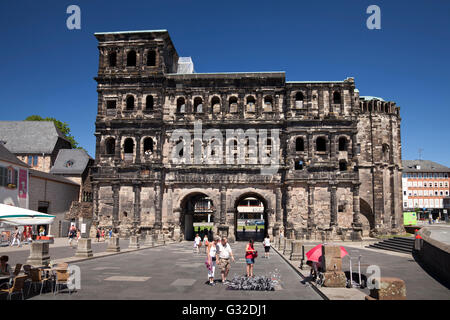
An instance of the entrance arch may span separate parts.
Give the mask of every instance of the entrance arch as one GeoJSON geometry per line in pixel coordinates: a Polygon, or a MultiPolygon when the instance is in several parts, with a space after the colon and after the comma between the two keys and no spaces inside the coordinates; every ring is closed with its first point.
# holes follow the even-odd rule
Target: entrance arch
{"type": "Polygon", "coordinates": [[[360,199],[360,214],[366,217],[367,219],[371,230],[375,229],[375,218],[371,207],[366,201],[361,198],[360,199]]]}
{"type": "Polygon", "coordinates": [[[268,229],[268,204],[265,198],[257,193],[249,192],[243,194],[236,199],[234,206],[235,214],[234,219],[235,235],[236,241],[243,241],[251,239],[258,241],[262,241],[268,229]]]}
{"type": "Polygon", "coordinates": [[[186,240],[193,240],[195,236],[195,233],[199,233],[199,228],[201,233],[201,237],[208,233],[208,230],[212,230],[214,219],[214,212],[215,210],[212,199],[204,193],[200,192],[196,192],[185,196],[181,202],[180,226],[180,230],[185,241],[186,240]]]}

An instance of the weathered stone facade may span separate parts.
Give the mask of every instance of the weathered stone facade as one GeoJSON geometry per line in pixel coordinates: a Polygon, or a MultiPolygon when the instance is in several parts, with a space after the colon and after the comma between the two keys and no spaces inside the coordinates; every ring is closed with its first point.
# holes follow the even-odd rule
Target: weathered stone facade
{"type": "Polygon", "coordinates": [[[362,234],[399,231],[401,227],[401,151],[399,107],[392,102],[360,98],[352,77],[342,81],[308,82],[286,82],[284,72],[254,73],[177,73],[178,55],[166,30],[139,32],[98,33],[99,48],[98,93],[98,113],[96,121],[96,159],[92,171],[94,218],[100,226],[112,227],[122,235],[145,230],[153,230],[175,239],[183,239],[187,201],[191,196],[201,194],[209,197],[214,205],[214,232],[229,235],[232,241],[235,236],[237,204],[248,195],[263,201],[266,229],[271,237],[282,231],[290,238],[325,239],[359,239],[362,234]],[[222,133],[229,129],[280,129],[279,169],[273,175],[261,174],[262,164],[224,164],[175,164],[171,156],[175,143],[170,140],[175,129],[184,129],[193,135],[194,121],[201,120],[203,129],[219,129],[222,133]]]}

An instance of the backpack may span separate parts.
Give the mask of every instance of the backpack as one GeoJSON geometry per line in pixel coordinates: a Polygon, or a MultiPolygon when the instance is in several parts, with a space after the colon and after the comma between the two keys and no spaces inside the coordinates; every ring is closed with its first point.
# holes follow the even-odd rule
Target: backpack
{"type": "Polygon", "coordinates": [[[253,252],[253,258],[257,258],[258,256],[258,251],[255,250],[254,254],[253,252]]]}

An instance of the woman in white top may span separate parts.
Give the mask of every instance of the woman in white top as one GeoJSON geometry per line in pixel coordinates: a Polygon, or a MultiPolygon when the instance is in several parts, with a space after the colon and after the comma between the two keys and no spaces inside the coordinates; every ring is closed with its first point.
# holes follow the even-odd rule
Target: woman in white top
{"type": "Polygon", "coordinates": [[[207,253],[207,249],[209,244],[208,235],[207,237],[206,233],[203,239],[203,245],[205,249],[205,253],[207,253]]]}
{"type": "Polygon", "coordinates": [[[265,251],[264,257],[267,258],[269,258],[270,244],[271,246],[270,241],[270,239],[268,235],[267,234],[263,242],[264,247],[265,251]]]}
{"type": "Polygon", "coordinates": [[[219,240],[219,238],[215,237],[213,242],[210,242],[207,247],[207,262],[209,285],[213,286],[215,285],[214,280],[214,276],[216,264],[216,257],[217,251],[216,247],[219,240]]]}
{"type": "Polygon", "coordinates": [[[197,233],[196,236],[194,240],[194,248],[195,248],[197,253],[200,253],[199,248],[201,241],[201,239],[199,235],[197,233]]]}

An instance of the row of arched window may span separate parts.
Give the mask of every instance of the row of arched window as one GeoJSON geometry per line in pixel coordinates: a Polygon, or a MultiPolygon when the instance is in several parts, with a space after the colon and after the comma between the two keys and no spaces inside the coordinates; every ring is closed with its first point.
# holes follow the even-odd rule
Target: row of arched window
{"type": "MultiPolygon", "coordinates": [[[[248,113],[255,113],[257,104],[256,98],[252,95],[245,97],[245,111],[248,113]]],[[[201,97],[195,97],[193,103],[193,108],[192,112],[197,113],[201,113],[205,112],[203,98],[201,97]]],[[[179,97],[176,101],[176,113],[186,113],[190,111],[187,109],[187,105],[185,97],[179,97]]],[[[263,112],[273,112],[273,98],[270,96],[265,96],[263,99],[263,112]]],[[[228,99],[229,109],[229,113],[238,113],[238,99],[236,96],[232,96],[228,99]]],[[[221,109],[221,99],[217,96],[213,96],[211,100],[212,113],[220,113],[221,109]]]]}
{"type": "MultiPolygon", "coordinates": [[[[327,151],[326,144],[327,146],[327,139],[324,137],[318,137],[315,142],[315,150],[319,152],[327,151]]],[[[305,147],[304,138],[298,136],[295,140],[295,151],[297,152],[301,152],[305,151],[305,147]]],[[[348,139],[345,137],[340,137],[338,140],[338,151],[348,151],[348,139]]]]}
{"type": "MultiPolygon", "coordinates": [[[[132,111],[136,109],[136,104],[135,97],[132,95],[128,95],[125,100],[125,110],[128,111],[132,111]]],[[[154,109],[154,103],[155,105],[154,97],[151,95],[147,95],[145,99],[145,104],[143,109],[149,111],[153,111],[154,109]]],[[[117,105],[116,100],[107,100],[106,102],[106,106],[107,110],[112,110],[117,108],[117,105]]]]}
{"type": "MultiPolygon", "coordinates": [[[[144,64],[147,66],[156,66],[156,51],[154,50],[146,50],[144,56],[144,60],[145,60],[144,64]]],[[[126,57],[126,67],[136,67],[137,65],[137,53],[135,50],[131,50],[127,52],[126,57]]],[[[108,66],[111,67],[117,67],[118,65],[118,59],[117,52],[115,51],[109,51],[107,56],[108,58],[108,66]]]]}
{"type": "MultiPolygon", "coordinates": [[[[296,93],[295,98],[295,107],[300,109],[303,108],[305,97],[303,93],[303,92],[300,91],[296,93]]],[[[340,104],[342,103],[341,94],[340,92],[336,91],[334,91],[332,97],[332,103],[335,104],[340,104]]]]}
{"type": "MultiPolygon", "coordinates": [[[[251,95],[245,98],[245,111],[248,113],[256,113],[256,98],[251,95]]],[[[195,97],[193,101],[193,113],[201,113],[205,112],[203,98],[201,97],[195,97]]],[[[177,106],[176,113],[188,113],[186,100],[183,96],[182,97],[177,98],[177,106]]],[[[265,96],[263,100],[263,112],[273,112],[273,98],[270,96],[265,96]]],[[[212,113],[220,113],[221,107],[221,99],[217,96],[215,96],[211,99],[212,113]]],[[[230,113],[238,113],[238,99],[235,95],[228,99],[230,113]]],[[[125,110],[131,111],[136,108],[135,96],[129,94],[126,98],[126,105],[125,110]]],[[[145,99],[145,105],[144,110],[154,110],[154,97],[151,95],[147,95],[145,99]]],[[[296,107],[302,107],[304,97],[302,92],[298,92],[296,95],[296,107]]],[[[107,109],[117,109],[116,100],[107,100],[106,105],[107,109]]],[[[338,98],[334,99],[334,103],[340,103],[340,93],[335,91],[334,95],[339,96],[338,98]]]]}
{"type": "MultiPolygon", "coordinates": [[[[294,162],[294,170],[299,171],[303,170],[305,168],[305,164],[303,160],[304,159],[295,159],[294,162]]],[[[347,160],[342,159],[340,160],[339,161],[339,171],[343,172],[348,170],[347,160]]]]}
{"type": "MultiPolygon", "coordinates": [[[[116,139],[112,137],[108,137],[105,141],[105,154],[108,155],[114,155],[116,150],[116,139]]],[[[154,149],[154,143],[155,145],[153,138],[149,137],[145,137],[143,141],[143,154],[145,155],[149,155],[153,153],[154,149]]],[[[134,153],[135,143],[133,139],[131,138],[127,138],[124,140],[123,149],[123,153],[126,154],[132,154],[134,153]]]]}

